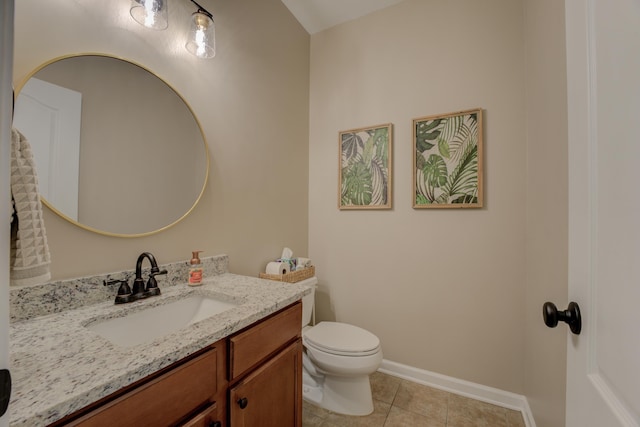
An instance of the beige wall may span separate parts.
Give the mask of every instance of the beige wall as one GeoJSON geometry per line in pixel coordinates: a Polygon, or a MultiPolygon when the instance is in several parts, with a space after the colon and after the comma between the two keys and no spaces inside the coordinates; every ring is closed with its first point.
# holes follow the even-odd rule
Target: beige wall
{"type": "Polygon", "coordinates": [[[464,1],[408,0],[392,7],[311,36],[309,231],[310,255],[316,263],[319,280],[318,317],[348,322],[364,327],[381,338],[385,359],[518,393],[524,392],[524,348],[523,325],[525,290],[526,153],[523,10],[522,2],[510,0],[464,1]],[[417,117],[479,107],[485,110],[485,208],[478,210],[415,210],[411,208],[412,168],[411,119],[417,117]],[[338,211],[337,206],[338,131],[389,122],[394,123],[393,210],[384,211],[338,211]]]}
{"type": "MultiPolygon", "coordinates": [[[[187,218],[172,228],[150,237],[129,239],[102,236],[74,227],[46,209],[45,218],[52,258],[52,274],[54,279],[133,268],[139,252],[152,251],[160,262],[188,260],[193,249],[204,250],[203,256],[227,253],[230,257],[230,270],[239,273],[256,276],[269,260],[279,256],[284,245],[301,255],[307,254],[308,128],[309,36],[279,0],[204,1],[203,5],[215,13],[218,55],[212,60],[198,60],[183,48],[188,18],[195,9],[190,2],[170,2],[170,27],[165,31],[157,32],[145,29],[130,19],[127,2],[44,2],[36,0],[20,0],[16,5],[14,85],[18,85],[33,69],[53,58],[74,53],[99,52],[131,60],[152,70],[181,93],[201,122],[210,149],[211,167],[208,185],[200,203],[187,218]]],[[[146,209],[145,203],[121,209],[146,209]]],[[[153,172],[153,165],[147,165],[145,172],[153,172]]]]}
{"type": "Polygon", "coordinates": [[[568,257],[568,180],[566,74],[564,3],[553,0],[525,0],[527,110],[527,279],[525,313],[525,391],[536,420],[537,427],[556,427],[564,425],[565,406],[566,348],[567,327],[561,327],[552,330],[545,327],[542,318],[542,306],[546,300],[554,302],[562,309],[566,308],[568,275],[567,269],[568,257]]]}

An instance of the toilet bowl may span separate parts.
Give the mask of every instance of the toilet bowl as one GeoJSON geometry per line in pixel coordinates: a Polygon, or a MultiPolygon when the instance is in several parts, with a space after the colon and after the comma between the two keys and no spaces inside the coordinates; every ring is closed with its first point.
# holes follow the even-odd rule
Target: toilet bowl
{"type": "Polygon", "coordinates": [[[312,287],[313,292],[303,298],[303,328],[302,337],[304,349],[303,360],[303,398],[307,401],[334,412],[347,415],[367,415],[373,412],[373,403],[369,375],[377,370],[383,357],[379,339],[372,333],[356,326],[338,322],[321,322],[314,326],[310,326],[313,311],[314,295],[318,279],[314,277],[298,283],[312,287]]]}

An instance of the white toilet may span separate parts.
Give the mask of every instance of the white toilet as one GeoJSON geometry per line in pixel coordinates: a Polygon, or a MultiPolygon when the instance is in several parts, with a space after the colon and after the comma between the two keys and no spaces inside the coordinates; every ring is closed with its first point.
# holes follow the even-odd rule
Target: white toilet
{"type": "Polygon", "coordinates": [[[314,305],[314,296],[318,278],[314,277],[297,283],[313,287],[313,292],[303,298],[302,338],[305,351],[303,358],[303,399],[334,412],[347,415],[367,415],[373,412],[373,404],[369,377],[380,365],[383,357],[379,339],[372,333],[361,328],[348,324],[336,322],[321,322],[314,326],[310,326],[314,305]]]}

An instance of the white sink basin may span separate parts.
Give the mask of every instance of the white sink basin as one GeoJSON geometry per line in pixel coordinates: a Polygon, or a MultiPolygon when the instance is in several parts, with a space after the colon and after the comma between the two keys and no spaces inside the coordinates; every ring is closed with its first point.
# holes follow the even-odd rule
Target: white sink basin
{"type": "Polygon", "coordinates": [[[105,338],[114,344],[124,347],[131,347],[136,345],[148,343],[159,337],[172,333],[216,314],[224,312],[237,306],[238,304],[198,295],[183,298],[179,300],[132,313],[124,316],[96,322],[85,327],[105,338]]]}

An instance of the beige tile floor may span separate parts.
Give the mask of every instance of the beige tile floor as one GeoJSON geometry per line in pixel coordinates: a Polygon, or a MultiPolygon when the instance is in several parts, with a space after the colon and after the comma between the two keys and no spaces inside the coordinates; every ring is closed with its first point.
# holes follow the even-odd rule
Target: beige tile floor
{"type": "Polygon", "coordinates": [[[521,412],[471,399],[377,372],[371,376],[371,381],[374,404],[374,411],[371,415],[360,417],[353,417],[336,414],[305,402],[303,408],[303,427],[526,427],[521,412]]]}

